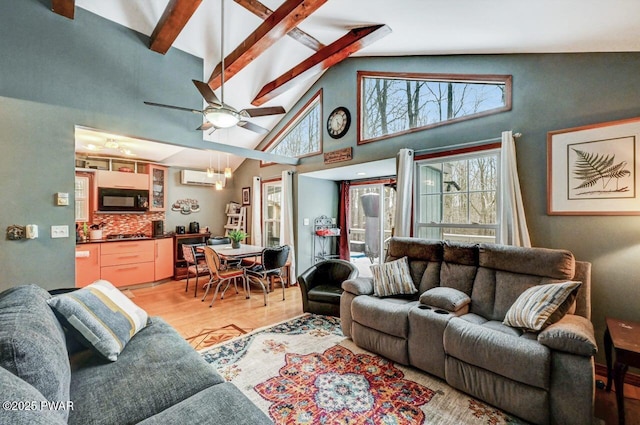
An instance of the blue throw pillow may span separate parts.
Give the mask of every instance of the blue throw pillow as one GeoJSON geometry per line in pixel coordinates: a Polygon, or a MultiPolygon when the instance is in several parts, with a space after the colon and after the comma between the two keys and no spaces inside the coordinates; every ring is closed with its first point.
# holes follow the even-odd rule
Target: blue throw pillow
{"type": "Polygon", "coordinates": [[[146,312],[131,301],[128,297],[106,280],[99,280],[79,290],[51,298],[48,302],[64,326],[75,334],[81,342],[110,361],[115,361],[130,339],[147,324],[148,316],[146,312]]]}

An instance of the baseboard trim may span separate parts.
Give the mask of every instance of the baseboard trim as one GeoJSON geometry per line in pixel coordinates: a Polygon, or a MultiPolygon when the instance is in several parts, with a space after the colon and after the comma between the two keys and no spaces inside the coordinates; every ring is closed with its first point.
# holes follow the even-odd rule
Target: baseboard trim
{"type": "MultiPolygon", "coordinates": [[[[631,385],[640,387],[640,375],[632,373],[627,373],[625,376],[625,383],[631,385]]],[[[595,363],[595,373],[606,378],[607,376],[607,369],[606,365],[599,364],[595,363]]],[[[606,384],[606,379],[605,382],[606,384]]]]}

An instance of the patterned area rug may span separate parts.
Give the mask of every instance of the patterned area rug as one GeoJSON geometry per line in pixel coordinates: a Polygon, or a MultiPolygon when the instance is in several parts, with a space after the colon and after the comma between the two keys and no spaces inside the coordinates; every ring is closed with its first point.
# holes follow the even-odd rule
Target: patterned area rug
{"type": "Polygon", "coordinates": [[[342,335],[339,319],[327,316],[305,315],[295,319],[251,333],[202,351],[203,358],[215,367],[227,380],[232,382],[277,424],[341,424],[382,425],[449,424],[453,425],[476,424],[496,425],[525,423],[450,387],[443,381],[412,368],[399,365],[360,348],[342,335]]]}

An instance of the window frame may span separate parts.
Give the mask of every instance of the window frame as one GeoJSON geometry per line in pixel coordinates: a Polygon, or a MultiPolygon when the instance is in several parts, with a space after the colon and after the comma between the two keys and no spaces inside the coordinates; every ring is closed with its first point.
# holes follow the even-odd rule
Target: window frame
{"type": "Polygon", "coordinates": [[[512,109],[512,75],[500,74],[461,74],[384,72],[362,71],[357,71],[357,144],[360,145],[382,140],[446,125],[454,124],[464,121],[501,113],[512,109]],[[363,98],[364,92],[363,87],[365,78],[377,78],[397,80],[424,80],[440,82],[477,83],[504,83],[505,87],[504,98],[505,96],[505,105],[501,107],[492,109],[469,115],[467,115],[426,125],[367,139],[363,139],[364,131],[364,106],[363,98]]]}
{"type": "MultiPolygon", "coordinates": [[[[496,143],[463,149],[435,153],[416,157],[414,163],[414,194],[413,223],[412,234],[417,237],[423,228],[428,229],[432,228],[441,229],[449,228],[470,229],[490,229],[495,231],[495,238],[494,243],[499,243],[501,226],[500,220],[501,196],[502,179],[500,163],[501,157],[500,143],[496,143]],[[425,223],[419,222],[421,210],[420,209],[420,187],[419,180],[420,176],[419,167],[430,163],[434,164],[441,163],[448,161],[456,161],[467,160],[490,155],[496,157],[496,185],[495,189],[496,209],[496,222],[492,224],[456,223],[448,223],[444,222],[436,223],[425,223]]],[[[479,191],[471,191],[468,184],[465,194],[469,194],[479,191]]],[[[444,192],[440,190],[440,200],[442,205],[444,192]]],[[[469,202],[469,196],[467,196],[467,205],[469,202]]],[[[468,208],[467,215],[471,213],[468,208]]]]}
{"type": "MultiPolygon", "coordinates": [[[[282,128],[262,149],[263,152],[269,152],[279,145],[282,141],[311,111],[317,104],[320,108],[319,113],[319,121],[318,125],[319,137],[319,150],[294,157],[297,158],[302,158],[319,155],[323,153],[323,97],[322,88],[316,92],[294,116],[282,128]]],[[[260,161],[260,167],[270,166],[276,164],[273,162],[260,161]]]]}
{"type": "MultiPolygon", "coordinates": [[[[276,186],[280,187],[282,197],[282,181],[281,177],[276,179],[264,180],[261,183],[261,207],[260,211],[261,215],[262,237],[262,243],[263,247],[269,247],[267,236],[268,226],[267,228],[267,223],[279,223],[280,227],[282,224],[282,218],[281,213],[279,219],[268,219],[267,216],[268,201],[267,192],[268,191],[267,187],[270,186],[274,187],[276,186]]],[[[278,234],[278,240],[280,237],[278,234]]]]}

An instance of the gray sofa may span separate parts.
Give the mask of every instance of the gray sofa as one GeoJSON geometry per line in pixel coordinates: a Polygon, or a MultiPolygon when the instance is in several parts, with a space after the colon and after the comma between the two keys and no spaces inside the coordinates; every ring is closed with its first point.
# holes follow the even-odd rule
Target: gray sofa
{"type": "Polygon", "coordinates": [[[373,295],[373,282],[369,277],[344,281],[340,314],[343,332],[359,346],[402,364],[411,365],[445,380],[449,385],[532,423],[541,424],[583,425],[593,423],[594,369],[593,357],[597,350],[590,314],[590,263],[576,261],[569,251],[538,248],[523,248],[499,245],[453,243],[411,238],[393,238],[390,242],[387,261],[408,257],[411,277],[419,293],[411,296],[377,297],[373,295]],[[502,324],[506,313],[522,292],[535,285],[563,282],[569,280],[582,281],[574,305],[562,319],[539,332],[526,332],[502,324]],[[440,301],[436,305],[426,305],[433,297],[427,295],[438,291],[464,293],[472,301],[460,307],[453,298],[449,309],[440,301]]]}
{"type": "Polygon", "coordinates": [[[46,300],[52,296],[45,290],[33,284],[9,289],[0,294],[0,384],[5,404],[0,412],[0,424],[83,424],[168,424],[175,423],[206,424],[213,423],[254,425],[273,423],[261,411],[232,384],[225,381],[176,331],[160,318],[151,318],[150,323],[130,340],[115,362],[109,362],[80,347],[71,337],[67,337],[46,300]]]}

